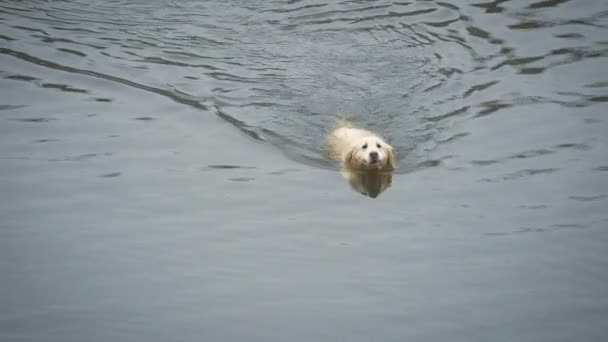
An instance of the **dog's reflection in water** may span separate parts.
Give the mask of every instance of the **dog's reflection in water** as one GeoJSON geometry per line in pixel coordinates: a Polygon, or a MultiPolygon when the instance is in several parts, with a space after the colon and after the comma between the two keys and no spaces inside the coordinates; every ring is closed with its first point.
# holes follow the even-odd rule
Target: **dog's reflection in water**
{"type": "Polygon", "coordinates": [[[392,172],[366,171],[351,170],[346,168],[341,170],[342,176],[346,179],[354,190],[364,195],[374,198],[378,196],[391,186],[392,182],[392,172]]]}

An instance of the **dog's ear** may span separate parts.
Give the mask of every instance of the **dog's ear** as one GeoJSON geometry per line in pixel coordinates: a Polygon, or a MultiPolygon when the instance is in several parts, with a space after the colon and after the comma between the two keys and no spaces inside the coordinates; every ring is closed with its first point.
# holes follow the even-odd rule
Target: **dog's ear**
{"type": "Polygon", "coordinates": [[[346,154],[344,158],[344,164],[347,165],[351,165],[352,163],[353,153],[354,155],[355,150],[353,149],[346,154]]]}
{"type": "Polygon", "coordinates": [[[391,171],[395,169],[396,167],[395,159],[393,151],[393,149],[391,146],[387,146],[388,165],[388,166],[391,171]]]}

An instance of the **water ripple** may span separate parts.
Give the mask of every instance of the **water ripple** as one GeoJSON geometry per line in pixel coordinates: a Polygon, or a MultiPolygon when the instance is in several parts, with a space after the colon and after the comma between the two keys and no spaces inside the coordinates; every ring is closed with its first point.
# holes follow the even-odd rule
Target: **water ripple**
{"type": "MultiPolygon", "coordinates": [[[[53,70],[95,78],[161,95],[187,106],[213,113],[253,139],[274,145],[292,159],[323,168],[327,166],[319,145],[324,131],[341,112],[361,125],[382,131],[401,152],[400,163],[403,169],[440,159],[429,157],[435,149],[457,143],[459,137],[470,136],[469,130],[449,130],[475,118],[496,121],[503,120],[495,113],[532,108],[546,103],[576,109],[606,105],[606,76],[596,72],[582,82],[547,82],[571,70],[601,69],[608,55],[604,37],[608,9],[598,1],[571,13],[573,1],[547,0],[523,4],[499,0],[466,4],[437,1],[368,2],[348,1],[333,3],[306,1],[291,1],[280,6],[257,2],[240,6],[217,2],[172,2],[163,6],[153,3],[101,3],[73,6],[80,1],[0,3],[2,32],[0,54],[53,70]],[[39,48],[51,45],[53,50],[39,48]]],[[[15,72],[5,80],[35,82],[38,86],[69,93],[94,93],[88,86],[41,78],[15,72]]],[[[518,154],[520,159],[530,158],[547,149],[540,144],[518,154]]],[[[112,96],[98,96],[94,102],[111,102],[112,96]]],[[[596,117],[585,117],[586,122],[602,123],[596,117]]]]}

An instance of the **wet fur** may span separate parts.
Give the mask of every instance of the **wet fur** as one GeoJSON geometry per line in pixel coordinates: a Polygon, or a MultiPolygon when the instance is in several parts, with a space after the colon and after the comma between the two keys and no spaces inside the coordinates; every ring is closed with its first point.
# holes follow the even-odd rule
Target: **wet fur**
{"type": "Polygon", "coordinates": [[[351,170],[370,171],[393,171],[395,168],[395,161],[393,149],[385,140],[375,133],[365,129],[355,127],[353,124],[344,119],[340,119],[328,136],[325,147],[328,155],[332,159],[341,161],[344,167],[351,170]],[[372,144],[370,148],[375,148],[381,157],[377,164],[372,164],[366,161],[366,155],[367,151],[361,147],[365,144],[372,144]],[[376,148],[376,143],[380,144],[382,148],[376,148]]]}

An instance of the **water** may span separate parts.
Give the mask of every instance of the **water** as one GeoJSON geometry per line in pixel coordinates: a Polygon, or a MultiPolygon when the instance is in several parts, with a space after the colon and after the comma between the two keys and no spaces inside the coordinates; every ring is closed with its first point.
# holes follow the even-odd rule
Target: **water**
{"type": "Polygon", "coordinates": [[[605,341],[608,336],[608,171],[606,103],[608,96],[608,6],[604,1],[568,0],[469,2],[407,1],[5,1],[0,1],[0,335],[1,341],[605,341]],[[341,115],[385,135],[398,151],[398,169],[389,188],[374,198],[357,193],[321,151],[322,139],[334,120],[341,115]]]}

